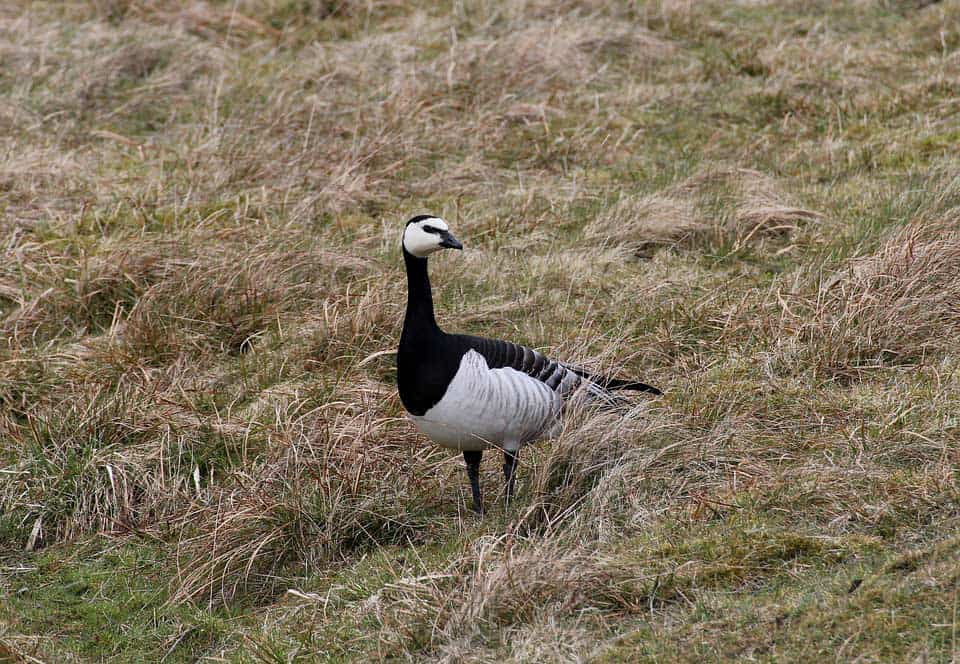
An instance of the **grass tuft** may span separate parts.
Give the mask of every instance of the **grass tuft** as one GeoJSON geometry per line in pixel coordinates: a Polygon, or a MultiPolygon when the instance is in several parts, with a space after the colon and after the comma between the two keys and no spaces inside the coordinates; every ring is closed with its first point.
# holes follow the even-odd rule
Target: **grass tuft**
{"type": "Polygon", "coordinates": [[[821,283],[814,321],[808,329],[815,357],[826,370],[850,371],[893,364],[913,363],[954,351],[951,340],[960,330],[960,309],[957,304],[960,293],[960,236],[957,219],[950,217],[940,221],[918,221],[895,233],[872,255],[851,260],[844,270],[821,283]]]}

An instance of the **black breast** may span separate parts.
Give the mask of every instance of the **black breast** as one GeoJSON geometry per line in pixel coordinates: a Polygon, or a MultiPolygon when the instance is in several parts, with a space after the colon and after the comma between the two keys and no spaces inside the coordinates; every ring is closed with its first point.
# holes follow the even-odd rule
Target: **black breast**
{"type": "Polygon", "coordinates": [[[427,334],[417,336],[404,333],[397,354],[397,371],[398,391],[405,409],[413,415],[422,415],[442,399],[449,385],[459,369],[460,363],[465,350],[454,338],[441,332],[437,335],[427,334]]]}

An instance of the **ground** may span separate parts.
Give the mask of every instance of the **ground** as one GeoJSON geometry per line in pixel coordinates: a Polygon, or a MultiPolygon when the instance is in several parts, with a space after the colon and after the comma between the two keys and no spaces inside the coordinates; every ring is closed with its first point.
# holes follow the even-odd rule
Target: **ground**
{"type": "Polygon", "coordinates": [[[882,0],[690,2],[300,0],[13,2],[0,10],[0,659],[13,662],[288,661],[957,661],[960,567],[960,151],[960,2],[882,0]],[[516,503],[503,507],[499,455],[487,453],[482,473],[490,507],[483,519],[473,514],[461,458],[431,445],[406,420],[396,394],[394,357],[406,298],[399,238],[406,217],[425,212],[442,215],[467,248],[430,261],[439,321],[446,329],[513,339],[560,358],[659,386],[664,397],[635,399],[622,413],[573,413],[561,437],[522,450],[516,503]]]}

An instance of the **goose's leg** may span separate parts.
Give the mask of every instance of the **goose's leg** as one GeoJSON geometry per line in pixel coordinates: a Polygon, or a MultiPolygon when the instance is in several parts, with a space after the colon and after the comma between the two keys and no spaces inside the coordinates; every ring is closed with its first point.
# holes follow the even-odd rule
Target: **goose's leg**
{"type": "Polygon", "coordinates": [[[505,501],[508,505],[513,495],[515,472],[517,461],[518,449],[513,450],[504,448],[504,462],[503,469],[505,481],[505,501]]]}
{"type": "Polygon", "coordinates": [[[482,450],[468,451],[464,450],[463,455],[466,465],[466,470],[471,486],[473,501],[473,510],[478,513],[482,513],[482,500],[479,482],[479,472],[482,455],[482,450]]]}

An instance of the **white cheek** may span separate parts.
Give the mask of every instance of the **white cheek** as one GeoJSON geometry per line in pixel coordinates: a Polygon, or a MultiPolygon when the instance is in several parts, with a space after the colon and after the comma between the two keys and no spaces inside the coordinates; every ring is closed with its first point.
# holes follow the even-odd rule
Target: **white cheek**
{"type": "Polygon", "coordinates": [[[408,252],[418,257],[424,257],[440,249],[439,242],[439,237],[435,234],[427,233],[418,227],[409,227],[404,236],[404,245],[408,252]]]}

